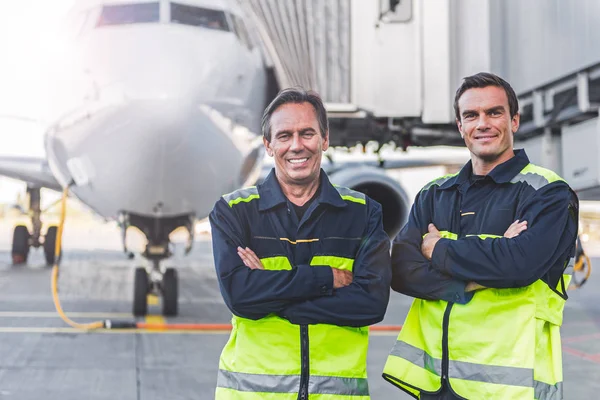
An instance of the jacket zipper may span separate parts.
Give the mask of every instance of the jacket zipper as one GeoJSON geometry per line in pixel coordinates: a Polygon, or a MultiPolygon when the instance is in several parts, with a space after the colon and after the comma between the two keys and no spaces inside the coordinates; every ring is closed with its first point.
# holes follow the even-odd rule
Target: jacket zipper
{"type": "Polygon", "coordinates": [[[448,346],[448,335],[449,319],[450,313],[454,303],[450,302],[447,306],[443,318],[443,325],[442,348],[442,380],[447,382],[448,378],[449,361],[448,346]]]}
{"type": "Polygon", "coordinates": [[[309,365],[309,346],[308,325],[300,325],[301,352],[301,368],[300,389],[298,399],[301,400],[307,400],[308,398],[309,365]]]}
{"type": "MultiPolygon", "coordinates": [[[[454,303],[449,301],[445,310],[443,317],[442,351],[442,386],[444,382],[448,385],[448,389],[451,390],[449,380],[449,355],[448,334],[450,313],[454,303]]],[[[462,194],[459,189],[458,193],[459,197],[459,207],[456,214],[455,224],[457,232],[457,237],[460,238],[461,236],[461,217],[460,217],[462,206],[462,194]]]]}

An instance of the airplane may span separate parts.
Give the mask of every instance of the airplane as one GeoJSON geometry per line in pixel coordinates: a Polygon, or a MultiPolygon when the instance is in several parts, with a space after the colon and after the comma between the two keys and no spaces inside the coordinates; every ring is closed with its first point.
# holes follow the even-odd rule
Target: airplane
{"type": "MultiPolygon", "coordinates": [[[[244,12],[235,1],[217,0],[154,1],[150,0],[84,0],[76,3],[66,17],[73,46],[65,80],[56,79],[56,98],[68,91],[72,96],[61,104],[52,104],[59,110],[45,129],[45,158],[0,157],[0,174],[27,182],[33,231],[22,225],[15,226],[12,245],[12,264],[26,263],[30,247],[42,247],[48,264],[53,265],[57,228],[50,225],[42,235],[40,187],[60,190],[69,186],[71,194],[103,218],[120,221],[123,247],[127,254],[126,234],[129,227],[138,228],[148,240],[142,255],[151,262],[151,268],[135,268],[133,314],[139,316],[147,314],[147,294],[152,293],[162,297],[162,313],[167,316],[178,315],[178,277],[175,267],[161,268],[161,262],[171,256],[169,234],[183,227],[190,233],[185,252],[190,252],[194,238],[194,222],[207,216],[218,197],[242,187],[255,184],[265,172],[260,116],[275,92],[257,38],[251,35],[244,12]]],[[[325,161],[323,166],[335,183],[365,192],[383,205],[386,231],[392,237],[398,232],[411,205],[403,186],[383,172],[383,160],[338,163],[325,161]]],[[[440,164],[445,161],[416,158],[385,161],[387,168],[440,164]]]]}

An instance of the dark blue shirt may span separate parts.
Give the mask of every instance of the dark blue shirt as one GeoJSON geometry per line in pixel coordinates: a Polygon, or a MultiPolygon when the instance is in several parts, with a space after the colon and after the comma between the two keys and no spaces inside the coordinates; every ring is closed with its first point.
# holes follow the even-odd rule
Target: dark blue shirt
{"type": "Polygon", "coordinates": [[[209,217],[212,231],[215,265],[222,295],[226,304],[235,315],[252,319],[259,319],[273,313],[287,319],[294,324],[307,324],[324,323],[342,326],[365,326],[381,321],[387,308],[391,275],[389,238],[383,229],[381,205],[361,193],[333,187],[323,170],[320,175],[320,192],[299,221],[293,209],[293,204],[284,196],[273,170],[264,182],[256,187],[258,195],[248,201],[228,202],[222,197],[216,204],[209,217]],[[314,256],[330,256],[353,259],[353,281],[349,286],[334,290],[332,270],[328,265],[310,265],[314,256]],[[250,247],[261,259],[286,256],[292,266],[291,270],[253,270],[245,266],[237,254],[237,246],[250,247]]]}
{"type": "Polygon", "coordinates": [[[470,161],[455,175],[441,178],[425,186],[417,195],[407,223],[394,241],[392,253],[392,289],[419,298],[464,303],[470,300],[471,294],[464,292],[467,282],[475,282],[487,287],[498,288],[524,287],[542,278],[553,290],[560,280],[568,259],[573,256],[578,227],[578,201],[575,194],[563,180],[555,180],[556,175],[550,171],[531,166],[524,150],[516,150],[513,158],[497,166],[483,179],[471,180],[472,166],[470,161]],[[434,223],[438,230],[452,232],[458,236],[458,240],[441,239],[437,242],[430,262],[422,255],[420,247],[429,223],[434,223]],[[475,235],[485,234],[501,236],[516,219],[528,222],[527,229],[515,238],[481,239],[475,235]]]}

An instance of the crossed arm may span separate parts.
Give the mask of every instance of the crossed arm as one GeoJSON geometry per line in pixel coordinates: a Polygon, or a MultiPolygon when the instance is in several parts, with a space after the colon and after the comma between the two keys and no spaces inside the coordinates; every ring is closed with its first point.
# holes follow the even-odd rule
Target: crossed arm
{"type": "Polygon", "coordinates": [[[389,239],[383,229],[381,208],[378,204],[369,202],[371,209],[369,221],[362,244],[355,259],[353,272],[343,271],[327,266],[296,265],[290,270],[266,270],[255,253],[244,244],[242,227],[225,202],[217,204],[210,216],[213,235],[213,248],[217,273],[224,301],[233,313],[239,316],[252,319],[261,319],[272,312],[296,324],[325,323],[352,326],[363,326],[378,322],[383,319],[389,298],[390,266],[389,239]]]}
{"type": "Polygon", "coordinates": [[[432,208],[418,195],[406,225],[394,242],[392,254],[393,280],[391,288],[408,295],[429,300],[443,300],[464,303],[469,301],[474,290],[486,287],[502,288],[527,286],[547,274],[553,266],[560,265],[576,237],[577,223],[570,210],[577,208],[577,196],[564,184],[554,184],[540,190],[523,205],[518,213],[521,220],[512,224],[502,238],[481,240],[477,237],[469,237],[453,240],[442,238],[434,225],[428,226],[432,219],[427,210],[432,208]],[[428,234],[422,239],[423,232],[428,234]]]}

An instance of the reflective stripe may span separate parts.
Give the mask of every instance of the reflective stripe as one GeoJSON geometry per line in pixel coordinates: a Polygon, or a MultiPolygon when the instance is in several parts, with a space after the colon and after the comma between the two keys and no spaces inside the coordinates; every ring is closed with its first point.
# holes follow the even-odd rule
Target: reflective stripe
{"type": "Polygon", "coordinates": [[[454,378],[482,382],[514,386],[533,387],[533,369],[518,367],[513,367],[479,364],[467,362],[450,360],[448,374],[450,378],[454,378]]]}
{"type": "MultiPolygon", "coordinates": [[[[472,363],[468,362],[449,360],[448,376],[451,378],[515,386],[533,387],[533,369],[517,367],[498,366],[472,363]]],[[[402,341],[397,341],[390,354],[406,360],[437,375],[441,375],[441,359],[437,359],[428,354],[423,350],[402,341]]]]}
{"type": "Polygon", "coordinates": [[[520,173],[511,179],[510,183],[516,183],[523,182],[528,184],[537,190],[549,183],[547,179],[543,176],[532,173],[524,174],[520,173]]]}
{"type": "MultiPolygon", "coordinates": [[[[440,234],[441,238],[451,239],[452,240],[456,240],[458,239],[458,235],[454,233],[447,231],[440,231],[440,234]]],[[[425,233],[422,237],[423,239],[430,233],[425,233]]]]}
{"type": "Polygon", "coordinates": [[[450,174],[437,178],[434,180],[425,185],[421,190],[424,191],[429,189],[433,186],[435,185],[440,186],[452,178],[458,175],[458,172],[457,172],[453,174],[450,174]]]}
{"type": "Polygon", "coordinates": [[[343,200],[349,201],[361,204],[366,204],[365,196],[363,193],[344,187],[333,185],[338,192],[343,200]]]}
{"type": "Polygon", "coordinates": [[[399,357],[408,361],[437,375],[440,376],[442,371],[441,364],[441,359],[436,359],[424,351],[403,341],[396,341],[396,342],[392,349],[390,354],[399,357]]]}
{"type": "Polygon", "coordinates": [[[291,270],[292,268],[288,258],[285,256],[277,256],[273,257],[260,258],[260,260],[266,270],[291,270]]]}
{"type": "Polygon", "coordinates": [[[324,265],[339,269],[341,270],[352,271],[353,267],[354,259],[342,257],[334,256],[328,256],[322,255],[320,256],[315,256],[310,260],[310,265],[324,265]]]}
{"type": "MultiPolygon", "coordinates": [[[[219,369],[217,383],[217,387],[232,389],[239,391],[265,393],[295,393],[299,392],[300,384],[300,376],[296,375],[278,375],[254,374],[235,372],[219,369]]],[[[310,394],[322,394],[356,396],[369,396],[368,383],[367,378],[348,378],[329,376],[319,376],[311,375],[309,379],[308,390],[310,394]]]]}
{"type": "Polygon", "coordinates": [[[241,202],[249,202],[255,199],[260,198],[257,188],[254,186],[250,187],[244,188],[222,196],[230,207],[241,202]]]}
{"type": "Polygon", "coordinates": [[[310,394],[326,394],[335,395],[358,396],[369,396],[368,383],[367,378],[349,378],[326,376],[320,376],[310,375],[309,379],[308,390],[310,394]]]}
{"type": "Polygon", "coordinates": [[[540,400],[563,400],[563,383],[559,382],[553,385],[538,381],[534,381],[535,399],[540,400]]]}
{"type": "Polygon", "coordinates": [[[552,171],[535,165],[530,163],[520,171],[521,172],[511,179],[510,183],[524,182],[528,184],[537,190],[546,185],[553,182],[558,181],[564,181],[561,177],[552,171]]]}
{"type": "Polygon", "coordinates": [[[288,242],[291,244],[295,245],[299,243],[305,243],[318,242],[319,240],[318,238],[308,239],[299,239],[295,241],[290,240],[292,239],[286,238],[280,238],[279,240],[288,242]]]}
{"type": "Polygon", "coordinates": [[[219,369],[217,383],[217,387],[232,389],[240,391],[251,392],[282,393],[295,393],[299,392],[300,384],[300,376],[296,375],[278,375],[254,374],[235,372],[219,369]]]}

